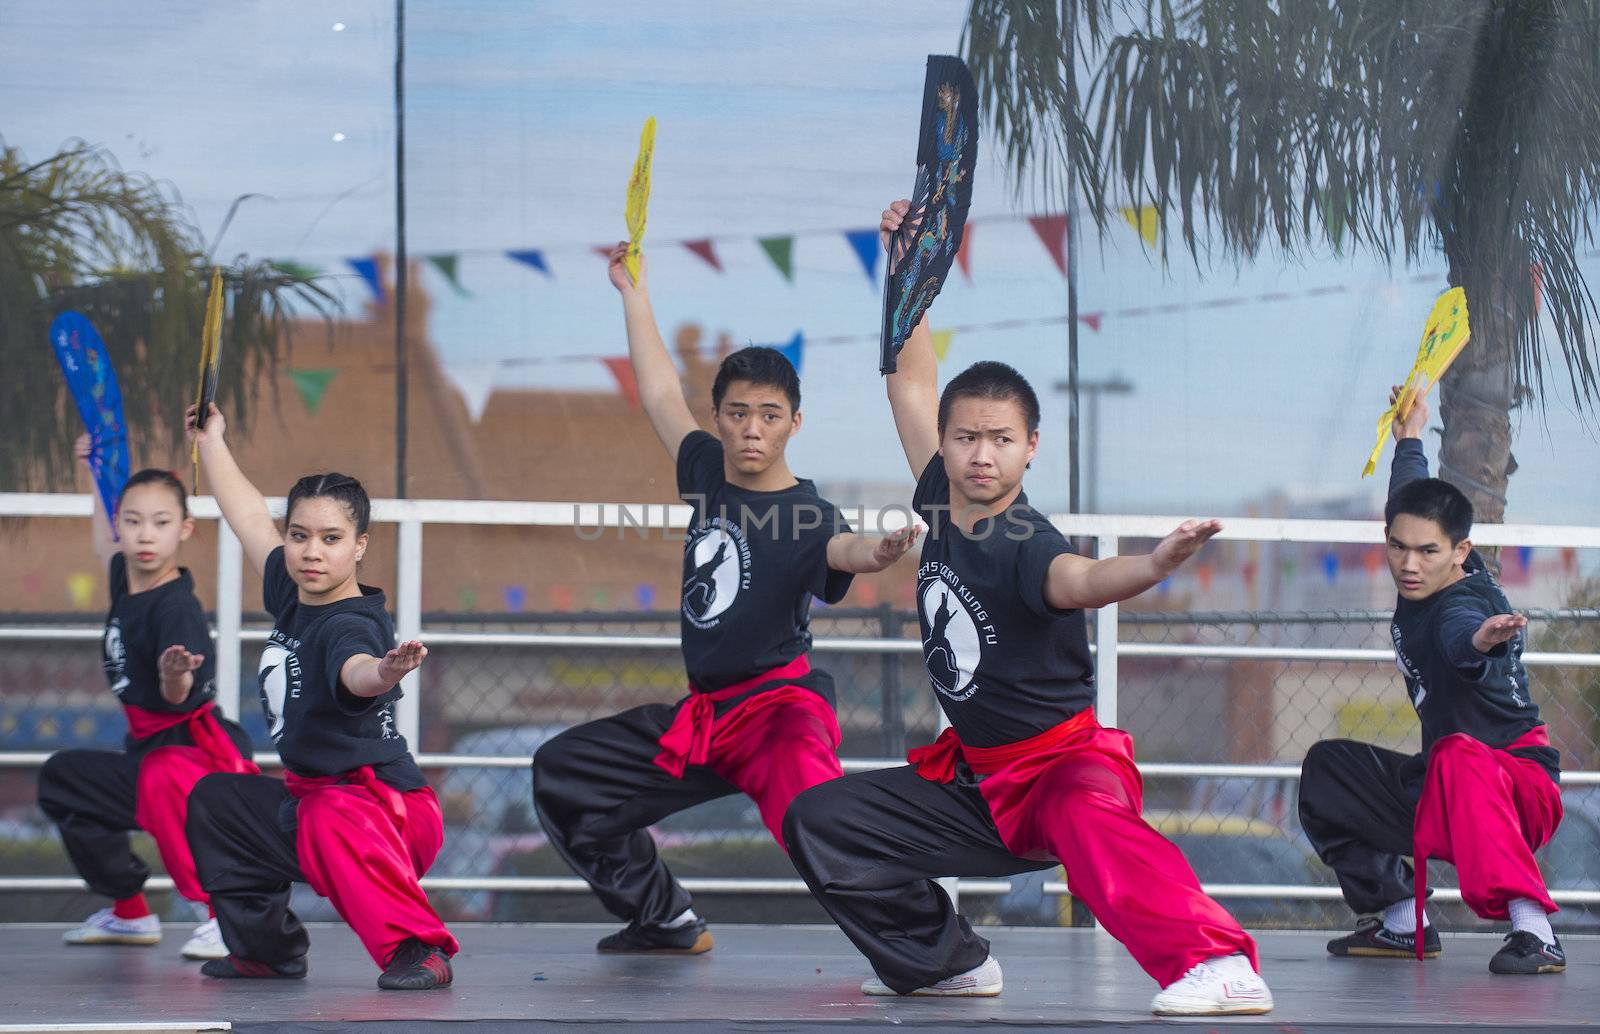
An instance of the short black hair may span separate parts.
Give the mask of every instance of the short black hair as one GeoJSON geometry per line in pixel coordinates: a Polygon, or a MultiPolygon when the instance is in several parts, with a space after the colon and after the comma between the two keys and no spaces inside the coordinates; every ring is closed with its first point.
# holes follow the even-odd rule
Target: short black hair
{"type": "Polygon", "coordinates": [[[1428,478],[1410,482],[1397,489],[1390,495],[1385,508],[1385,529],[1391,527],[1396,517],[1403,514],[1434,521],[1447,535],[1453,547],[1470,536],[1474,516],[1471,502],[1457,487],[1439,478],[1428,478]]]}
{"type": "Polygon", "coordinates": [[[1011,366],[997,361],[981,361],[974,364],[948,382],[940,398],[937,424],[938,434],[943,435],[951,409],[957,400],[972,398],[999,401],[1012,400],[1021,406],[1029,435],[1038,430],[1040,422],[1040,407],[1036,393],[1024,376],[1011,366]]]}
{"type": "Polygon", "coordinates": [[[343,505],[356,527],[357,534],[367,534],[370,522],[370,500],[364,488],[356,478],[335,472],[307,475],[296,482],[289,492],[287,500],[286,517],[291,518],[296,505],[301,501],[314,498],[331,498],[343,505]]]}
{"type": "Polygon", "coordinates": [[[781,390],[787,396],[792,412],[799,412],[801,398],[799,377],[795,367],[782,352],[767,346],[748,346],[730,354],[723,360],[713,384],[712,393],[713,408],[718,410],[730,384],[740,381],[781,390]]]}
{"type": "Polygon", "coordinates": [[[118,495],[117,503],[119,511],[123,500],[130,489],[147,484],[157,484],[165,486],[175,493],[179,502],[182,517],[189,518],[189,512],[187,506],[187,490],[178,475],[173,471],[154,468],[145,468],[136,472],[128,478],[118,495]]]}

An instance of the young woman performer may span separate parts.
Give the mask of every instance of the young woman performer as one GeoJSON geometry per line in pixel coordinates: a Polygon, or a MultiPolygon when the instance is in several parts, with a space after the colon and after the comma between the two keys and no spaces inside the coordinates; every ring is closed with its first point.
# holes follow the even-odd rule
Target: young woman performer
{"type": "Polygon", "coordinates": [[[395,643],[383,591],[357,582],[357,566],[368,548],[369,499],[357,479],[334,473],[302,477],[289,492],[285,536],[280,536],[261,495],[239,470],[226,444],[224,419],[213,405],[203,430],[194,431],[194,408],[187,415],[212,492],[254,569],[262,575],[264,604],[275,620],[259,671],[262,706],[287,774],[284,782],[261,776],[221,775],[201,780],[191,799],[188,829],[203,885],[210,894],[230,954],[201,968],[213,978],[304,978],[309,936],[289,907],[290,883],[302,880],[333,903],[383,971],[377,983],[381,989],[420,990],[449,986],[456,943],[418,885],[442,845],[442,811],[393,722],[400,679],[420,666],[427,652],[420,642],[395,643]]]}
{"type": "MultiPolygon", "coordinates": [[[[108,565],[111,602],[103,637],[103,666],[112,690],[124,707],[129,726],[124,751],[62,750],[46,761],[39,778],[39,805],[57,826],[69,856],[91,890],[114,899],[113,907],[99,910],[64,936],[68,945],[158,944],[162,929],[141,892],[150,870],[131,850],[128,831],[141,828],[152,835],[167,870],[183,897],[207,905],[184,830],[189,794],[201,777],[214,772],[254,772],[248,739],[237,725],[215,714],[214,657],[208,627],[188,570],[178,566],[178,550],[193,532],[184,486],[172,472],[147,468],[132,475],[120,495],[115,520],[117,538],[95,492],[92,534],[96,551],[108,565]]],[[[198,927],[181,951],[186,958],[209,959],[226,955],[214,917],[198,927]]],[[[88,464],[90,441],[86,434],[77,442],[77,458],[88,464]]]]}

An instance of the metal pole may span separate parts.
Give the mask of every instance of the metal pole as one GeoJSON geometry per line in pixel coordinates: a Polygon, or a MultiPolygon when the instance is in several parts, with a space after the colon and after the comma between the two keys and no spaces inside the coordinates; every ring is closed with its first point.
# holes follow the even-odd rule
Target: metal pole
{"type": "Polygon", "coordinates": [[[395,347],[396,378],[395,401],[396,498],[406,498],[408,378],[406,338],[408,266],[406,243],[405,136],[404,79],[405,0],[396,0],[396,51],[394,71],[396,194],[395,347]]]}
{"type": "Polygon", "coordinates": [[[1081,161],[1078,146],[1078,134],[1072,130],[1078,120],[1078,100],[1076,74],[1077,3],[1069,3],[1066,38],[1065,73],[1071,105],[1068,115],[1066,215],[1065,234],[1067,264],[1068,340],[1069,450],[1069,513],[1082,513],[1080,493],[1079,367],[1076,216],[1077,212],[1077,176],[1081,161]]]}
{"type": "MultiPolygon", "coordinates": [[[[416,639],[421,636],[421,601],[423,524],[416,520],[406,520],[399,523],[397,550],[396,618],[397,634],[400,641],[416,639]]],[[[396,731],[405,738],[413,751],[420,751],[421,685],[421,670],[408,675],[402,680],[403,694],[396,707],[396,731]]]]}
{"type": "Polygon", "coordinates": [[[239,541],[225,521],[219,520],[216,593],[217,638],[216,643],[216,703],[223,713],[236,721],[240,719],[241,652],[240,633],[242,618],[242,553],[239,541]]]}

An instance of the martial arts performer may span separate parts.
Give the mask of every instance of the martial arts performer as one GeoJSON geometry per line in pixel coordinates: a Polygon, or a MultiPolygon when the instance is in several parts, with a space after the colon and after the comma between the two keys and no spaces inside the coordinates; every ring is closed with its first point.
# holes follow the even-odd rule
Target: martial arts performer
{"type": "MultiPolygon", "coordinates": [[[[189,570],[178,566],[178,550],[194,531],[182,482],[169,470],[145,469],[132,475],[121,492],[115,517],[116,538],[96,492],[91,532],[97,554],[109,565],[110,606],[103,636],[103,669],[129,723],[124,752],[66,749],[53,754],[39,773],[39,806],[58,827],[69,857],[92,891],[114,899],[112,907],[99,910],[64,936],[67,944],[158,944],[162,927],[141,893],[150,869],[130,850],[129,830],[148,831],[180,895],[207,905],[184,830],[190,792],[202,776],[215,772],[254,772],[247,735],[215,711],[215,652],[189,570]]],[[[226,954],[214,917],[198,926],[181,950],[188,959],[215,959],[226,954]]],[[[78,458],[88,464],[90,443],[86,434],[77,443],[78,458]]]]}
{"type": "MultiPolygon", "coordinates": [[[[909,753],[910,766],[851,775],[817,787],[795,799],[783,828],[793,861],[818,899],[870,962],[878,977],[862,986],[864,994],[993,995],[1002,991],[1002,973],[987,944],[958,913],[934,877],[1007,875],[1062,864],[1072,891],[1163,988],[1151,1006],[1158,1015],[1266,1013],[1273,999],[1255,969],[1256,945],[1224,909],[1205,895],[1182,853],[1141,819],[1142,786],[1127,733],[1102,727],[1095,718],[1093,673],[1083,610],[1131,598],[1165,579],[1221,528],[1217,521],[1185,522],[1148,554],[1090,561],[1072,553],[1064,537],[1026,501],[1021,478],[1038,445],[1039,405],[1023,376],[1004,364],[982,361],[950,380],[940,396],[932,344],[925,318],[908,340],[886,385],[901,443],[918,482],[912,506],[928,525],[918,575],[917,598],[930,680],[951,726],[932,744],[909,753]]],[[[906,220],[909,204],[901,200],[883,213],[884,242],[906,220]]]]}
{"type": "Polygon", "coordinates": [[[262,576],[264,605],[275,621],[258,669],[262,708],[286,770],[284,782],[262,776],[218,775],[201,780],[191,797],[188,830],[203,886],[210,895],[230,954],[201,968],[213,978],[301,978],[307,973],[308,934],[289,906],[291,882],[303,881],[332,902],[380,968],[381,989],[420,990],[449,986],[457,943],[433,909],[418,882],[442,847],[442,811],[394,724],[401,679],[421,664],[428,651],[417,641],[397,645],[382,590],[358,583],[358,566],[367,550],[370,502],[356,479],[335,473],[303,477],[289,491],[285,535],[280,535],[262,496],[240,471],[225,442],[224,418],[213,405],[203,431],[194,431],[192,406],[188,416],[207,481],[253,569],[262,576]]]}
{"type": "Polygon", "coordinates": [[[650,704],[567,730],[540,748],[533,761],[534,800],[543,827],[568,863],[588,881],[605,907],[628,925],[597,943],[600,952],[696,954],[710,949],[714,941],[685,891],[666,868],[646,827],[691,805],[741,791],[753,800],[775,838],[789,803],[798,792],[840,775],[833,680],[809,663],[811,598],[842,600],[854,574],[883,570],[904,554],[916,537],[911,528],[875,542],[844,530],[834,507],[787,467],[785,445],[801,427],[799,378],[789,360],[772,348],[748,347],[726,357],[714,381],[711,414],[717,435],[700,430],[655,323],[642,262],[634,284],[621,262],[627,245],[619,244],[610,257],[610,279],[622,297],[630,355],[643,408],[676,467],[678,493],[694,510],[683,553],[681,636],[690,694],[673,705],[650,704]]]}
{"type": "Polygon", "coordinates": [[[1454,862],[1464,901],[1481,918],[1511,921],[1512,931],[1488,964],[1494,974],[1562,973],[1566,958],[1547,916],[1556,911],[1532,853],[1552,837],[1562,817],[1558,752],[1552,748],[1521,659],[1526,619],[1516,614],[1469,539],[1473,515],[1468,498],[1446,481],[1430,478],[1421,439],[1430,411],[1420,398],[1394,429],[1396,445],[1385,515],[1388,565],[1399,593],[1390,630],[1399,667],[1421,724],[1422,752],[1413,756],[1346,739],[1313,744],[1303,763],[1299,807],[1302,826],[1324,862],[1335,870],[1348,905],[1364,918],[1352,934],[1328,942],[1328,952],[1340,956],[1436,958],[1442,945],[1424,910],[1427,858],[1454,862]]]}

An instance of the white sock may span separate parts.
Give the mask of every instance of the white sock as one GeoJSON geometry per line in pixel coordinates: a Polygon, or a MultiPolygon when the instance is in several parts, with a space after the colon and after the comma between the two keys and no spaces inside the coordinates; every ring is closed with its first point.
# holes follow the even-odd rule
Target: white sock
{"type": "Polygon", "coordinates": [[[1554,944],[1554,935],[1548,917],[1542,905],[1532,899],[1524,898],[1514,898],[1508,904],[1513,931],[1526,931],[1537,935],[1543,944],[1554,944]]]}
{"type": "Polygon", "coordinates": [[[675,929],[689,924],[699,920],[697,915],[692,908],[686,910],[678,916],[667,922],[661,924],[661,928],[666,929],[675,929]]]}
{"type": "MultiPolygon", "coordinates": [[[[1392,933],[1414,935],[1416,931],[1417,919],[1416,901],[1414,897],[1408,897],[1385,908],[1381,914],[1383,927],[1392,933]]],[[[1422,926],[1431,925],[1424,910],[1422,917],[1422,926]]]]}
{"type": "Polygon", "coordinates": [[[1206,960],[1209,967],[1215,972],[1227,979],[1240,979],[1252,976],[1256,973],[1245,955],[1236,953],[1227,956],[1217,957],[1206,960]]]}

